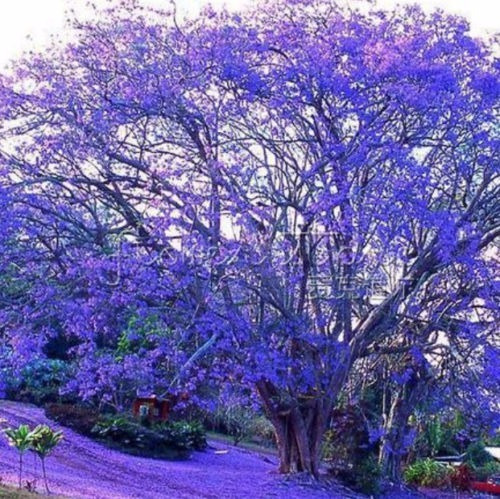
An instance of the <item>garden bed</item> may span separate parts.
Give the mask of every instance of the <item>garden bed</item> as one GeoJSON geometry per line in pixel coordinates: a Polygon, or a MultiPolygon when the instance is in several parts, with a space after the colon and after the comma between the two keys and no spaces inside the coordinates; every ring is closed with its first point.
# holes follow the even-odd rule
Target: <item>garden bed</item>
{"type": "Polygon", "coordinates": [[[97,441],[113,449],[133,455],[158,459],[177,460],[184,460],[189,458],[194,450],[203,450],[207,445],[204,429],[197,423],[183,421],[161,423],[147,426],[127,415],[104,415],[91,408],[76,405],[64,404],[50,404],[45,408],[46,416],[57,422],[97,441]]]}

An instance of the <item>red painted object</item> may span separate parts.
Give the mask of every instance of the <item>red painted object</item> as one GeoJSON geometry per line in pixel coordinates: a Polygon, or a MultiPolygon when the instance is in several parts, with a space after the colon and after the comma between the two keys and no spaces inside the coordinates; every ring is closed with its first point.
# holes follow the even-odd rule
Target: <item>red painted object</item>
{"type": "Polygon", "coordinates": [[[135,418],[146,418],[151,422],[162,422],[167,421],[171,406],[171,401],[164,399],[159,399],[154,395],[147,397],[139,397],[134,400],[132,411],[135,418]]]}
{"type": "Polygon", "coordinates": [[[181,392],[176,394],[170,394],[163,398],[159,398],[155,395],[145,396],[140,396],[135,399],[133,403],[132,410],[133,416],[138,419],[141,418],[145,418],[152,422],[163,422],[167,421],[171,410],[178,402],[186,402],[189,398],[189,394],[185,392],[181,392]]]}
{"type": "Polygon", "coordinates": [[[478,491],[498,495],[500,495],[500,485],[492,483],[486,482],[472,482],[471,484],[471,488],[478,491]]]}

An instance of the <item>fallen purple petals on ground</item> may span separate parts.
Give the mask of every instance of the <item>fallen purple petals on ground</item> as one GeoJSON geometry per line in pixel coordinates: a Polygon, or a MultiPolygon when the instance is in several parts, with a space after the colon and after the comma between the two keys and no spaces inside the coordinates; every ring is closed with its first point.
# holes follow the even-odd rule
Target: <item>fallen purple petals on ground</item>
{"type": "MultiPolygon", "coordinates": [[[[174,499],[211,498],[307,498],[315,499],[344,496],[335,493],[287,483],[276,473],[277,463],[270,462],[269,456],[265,457],[216,442],[211,442],[209,451],[194,453],[189,461],[164,461],[137,457],[121,453],[107,448],[66,428],[63,428],[65,439],[47,460],[47,465],[51,489],[54,493],[76,498],[170,498],[174,499]],[[224,455],[216,452],[221,450],[229,450],[224,455]]],[[[0,401],[0,419],[6,420],[8,425],[49,423],[56,428],[61,428],[47,419],[42,409],[31,405],[7,401],[0,401]]],[[[15,484],[17,479],[17,452],[8,446],[6,439],[0,437],[0,475],[5,483],[15,484]]],[[[29,454],[26,458],[26,480],[38,479],[37,488],[41,492],[42,486],[40,465],[34,466],[35,460],[29,454]]]]}

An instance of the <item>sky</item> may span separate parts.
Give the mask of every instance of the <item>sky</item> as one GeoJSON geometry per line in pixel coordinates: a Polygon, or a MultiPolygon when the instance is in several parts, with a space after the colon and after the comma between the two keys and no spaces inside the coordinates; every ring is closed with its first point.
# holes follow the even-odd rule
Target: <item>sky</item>
{"type": "MultiPolygon", "coordinates": [[[[4,66],[10,60],[17,57],[32,46],[47,43],[51,34],[58,34],[64,31],[65,12],[70,5],[85,13],[87,0],[0,0],[0,66],[4,66]]],[[[399,3],[418,3],[426,9],[431,9],[439,7],[452,13],[460,14],[469,20],[473,33],[478,36],[500,31],[500,1],[496,0],[416,0],[378,0],[383,7],[389,7],[399,3]]],[[[177,0],[178,10],[185,14],[192,15],[197,13],[206,0],[177,0]]],[[[230,9],[236,9],[256,3],[256,0],[212,0],[211,4],[216,7],[225,5],[230,9]]],[[[170,0],[140,0],[145,3],[160,6],[168,4],[170,0]]],[[[105,4],[107,0],[95,0],[99,4],[105,4]]]]}

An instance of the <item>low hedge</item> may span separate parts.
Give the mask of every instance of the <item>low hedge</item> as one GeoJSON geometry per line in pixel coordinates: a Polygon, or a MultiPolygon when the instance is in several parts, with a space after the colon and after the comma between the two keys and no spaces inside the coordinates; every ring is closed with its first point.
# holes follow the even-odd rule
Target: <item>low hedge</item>
{"type": "Polygon", "coordinates": [[[135,420],[125,416],[112,416],[101,419],[92,430],[92,434],[100,440],[120,446],[126,451],[145,454],[149,456],[185,458],[189,456],[191,451],[204,449],[207,444],[204,429],[197,423],[182,421],[172,423],[168,422],[147,427],[135,420]]]}
{"type": "Polygon", "coordinates": [[[192,451],[205,449],[207,445],[205,431],[202,425],[196,422],[180,421],[160,423],[147,426],[127,415],[105,415],[90,407],[68,404],[54,404],[46,405],[45,410],[47,417],[82,434],[90,437],[116,449],[137,455],[160,458],[173,459],[185,459],[189,457],[192,451]]]}

